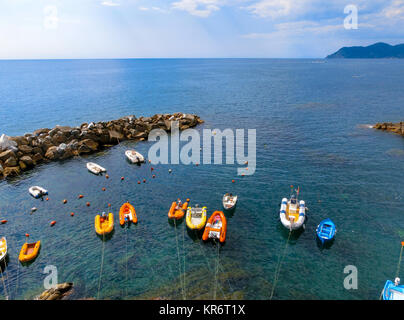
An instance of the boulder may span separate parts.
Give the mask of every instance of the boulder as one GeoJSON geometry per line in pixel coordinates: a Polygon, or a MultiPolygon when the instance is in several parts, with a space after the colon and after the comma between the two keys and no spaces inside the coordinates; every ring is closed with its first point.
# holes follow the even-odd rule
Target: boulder
{"type": "MultiPolygon", "coordinates": [[[[29,156],[24,156],[20,158],[20,162],[22,162],[28,167],[33,167],[34,165],[34,160],[29,156]]],[[[20,166],[21,168],[21,165],[20,166]]]]}
{"type": "Polygon", "coordinates": [[[7,167],[13,167],[17,166],[17,161],[15,157],[10,157],[4,162],[4,166],[7,167]]]}
{"type": "Polygon", "coordinates": [[[33,134],[34,136],[38,136],[42,134],[46,134],[51,130],[47,128],[42,128],[44,129],[39,129],[34,131],[33,134]]]}
{"type": "Polygon", "coordinates": [[[5,167],[3,173],[4,177],[11,177],[19,175],[21,172],[20,167],[5,167]]]}
{"type": "Polygon", "coordinates": [[[11,157],[15,157],[15,155],[13,151],[12,150],[8,150],[6,151],[5,151],[1,153],[0,154],[0,161],[2,161],[4,163],[7,159],[11,157]]]}
{"type": "Polygon", "coordinates": [[[72,291],[73,287],[73,283],[64,283],[56,285],[54,288],[47,289],[36,299],[41,300],[60,300],[64,298],[69,295],[72,291]]]}
{"type": "Polygon", "coordinates": [[[27,165],[22,161],[18,161],[20,162],[18,163],[21,170],[24,171],[28,169],[27,165]]]}
{"type": "Polygon", "coordinates": [[[31,147],[28,145],[19,145],[18,148],[23,154],[31,154],[32,152],[32,147],[31,147]]]}
{"type": "Polygon", "coordinates": [[[57,160],[59,158],[59,154],[58,149],[56,146],[52,146],[50,147],[49,147],[45,155],[45,157],[49,159],[50,160],[57,160]]]}
{"type": "Polygon", "coordinates": [[[17,143],[4,134],[0,136],[0,151],[3,151],[9,149],[11,147],[17,147],[17,143]]]}
{"type": "Polygon", "coordinates": [[[32,158],[32,160],[33,160],[35,164],[37,164],[43,161],[43,158],[41,154],[40,153],[36,153],[32,158]]]}
{"type": "Polygon", "coordinates": [[[90,139],[86,139],[82,141],[79,144],[79,146],[83,146],[83,145],[87,147],[92,151],[97,151],[99,146],[100,145],[96,142],[90,139]]]}

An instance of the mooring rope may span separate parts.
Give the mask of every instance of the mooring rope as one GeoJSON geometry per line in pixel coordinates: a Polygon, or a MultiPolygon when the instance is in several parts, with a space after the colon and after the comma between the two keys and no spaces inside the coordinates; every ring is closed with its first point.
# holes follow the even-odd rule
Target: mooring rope
{"type": "Polygon", "coordinates": [[[19,272],[20,262],[18,256],[17,259],[17,270],[16,285],[15,294],[15,298],[17,298],[18,289],[19,281],[19,272]]]}
{"type": "MultiPolygon", "coordinates": [[[[213,272],[209,261],[207,257],[208,256],[204,254],[202,244],[202,240],[199,240],[198,243],[198,247],[201,254],[204,258],[206,262],[207,266],[209,272],[213,272]]],[[[223,295],[223,298],[225,298],[225,294],[222,287],[219,284],[219,288],[223,295]]],[[[198,237],[197,231],[195,229],[195,236],[198,237]]],[[[231,287],[229,280],[228,282],[230,287],[232,291],[233,291],[231,287]]]]}
{"type": "Polygon", "coordinates": [[[183,299],[185,300],[184,290],[184,286],[183,281],[181,278],[181,262],[180,258],[179,249],[178,239],[177,232],[176,219],[174,218],[175,235],[176,239],[177,256],[178,260],[178,265],[180,281],[182,289],[182,291],[183,299]]]}
{"type": "Polygon", "coordinates": [[[102,274],[104,261],[104,257],[105,239],[105,234],[103,234],[102,243],[102,248],[101,261],[100,270],[99,279],[97,295],[97,301],[99,298],[99,296],[101,285],[102,274]]]}
{"type": "Polygon", "coordinates": [[[277,266],[275,270],[274,282],[273,285],[270,297],[270,300],[272,300],[274,292],[276,287],[280,272],[281,266],[281,265],[286,254],[286,250],[292,233],[291,229],[289,232],[288,238],[285,245],[282,255],[279,258],[277,266]]]}
{"type": "Polygon", "coordinates": [[[213,299],[216,300],[217,291],[218,279],[219,260],[219,250],[220,246],[219,243],[215,242],[217,241],[215,239],[214,242],[217,248],[216,266],[215,273],[215,279],[214,294],[213,299]]]}
{"type": "Polygon", "coordinates": [[[399,275],[401,264],[402,257],[403,251],[403,245],[401,245],[401,247],[399,259],[396,271],[395,277],[396,279],[399,275]]]}
{"type": "Polygon", "coordinates": [[[7,301],[9,298],[8,293],[6,287],[6,285],[4,279],[3,272],[2,268],[4,267],[0,266],[0,270],[3,284],[5,297],[7,301]]]}
{"type": "Polygon", "coordinates": [[[183,244],[183,268],[184,266],[183,273],[183,278],[184,296],[184,300],[186,300],[186,273],[185,275],[186,269],[186,261],[185,244],[185,223],[183,223],[183,240],[182,238],[183,244]]]}
{"type": "Polygon", "coordinates": [[[128,226],[125,226],[126,243],[126,247],[125,258],[126,264],[125,281],[125,285],[126,291],[125,289],[126,297],[127,299],[128,295],[128,262],[128,237],[127,232],[128,226]]]}

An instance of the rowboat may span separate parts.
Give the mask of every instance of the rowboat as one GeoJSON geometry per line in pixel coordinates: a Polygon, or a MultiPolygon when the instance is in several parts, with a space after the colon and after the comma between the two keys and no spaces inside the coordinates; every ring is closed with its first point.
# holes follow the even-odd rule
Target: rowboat
{"type": "Polygon", "coordinates": [[[176,219],[178,220],[183,218],[187,209],[188,205],[188,202],[184,202],[183,205],[180,199],[179,198],[177,202],[173,202],[168,213],[168,217],[171,219],[175,218],[176,219]]]}
{"type": "Polygon", "coordinates": [[[95,230],[98,235],[105,235],[111,233],[114,227],[114,221],[113,214],[109,212],[108,216],[104,216],[96,215],[95,220],[95,230]]]}
{"type": "Polygon", "coordinates": [[[107,171],[106,169],[97,164],[92,162],[88,162],[86,165],[88,170],[94,174],[96,174],[97,175],[107,171]]]}
{"type": "Polygon", "coordinates": [[[387,280],[383,289],[382,294],[383,300],[404,300],[404,286],[400,284],[400,279],[396,278],[394,284],[391,280],[387,280]]]}
{"type": "Polygon", "coordinates": [[[48,194],[48,191],[45,189],[39,186],[33,186],[29,188],[29,191],[30,195],[37,199],[43,196],[48,194]]]}
{"type": "Polygon", "coordinates": [[[207,218],[207,208],[205,207],[199,208],[201,207],[189,207],[187,208],[186,221],[187,227],[193,230],[200,230],[205,226],[207,218]]]}
{"type": "Polygon", "coordinates": [[[328,218],[322,221],[321,221],[316,230],[317,235],[322,244],[323,243],[331,241],[334,237],[336,233],[336,227],[332,220],[328,218]]]}
{"type": "Polygon", "coordinates": [[[19,261],[23,263],[31,261],[36,258],[39,252],[40,246],[41,245],[40,241],[36,241],[38,242],[30,243],[26,242],[22,247],[19,256],[19,261]]]}
{"type": "Polygon", "coordinates": [[[235,196],[230,193],[226,193],[223,197],[223,206],[225,210],[230,210],[236,207],[238,197],[235,194],[235,196]]]}
{"type": "Polygon", "coordinates": [[[2,262],[6,256],[7,254],[7,242],[5,237],[2,237],[0,240],[0,262],[2,262]]]}
{"type": "Polygon", "coordinates": [[[292,194],[290,199],[284,198],[282,199],[280,211],[280,218],[282,225],[291,231],[299,229],[303,226],[305,221],[306,215],[306,210],[305,203],[302,199],[299,203],[298,199],[299,189],[297,191],[297,196],[292,194]]]}
{"type": "Polygon", "coordinates": [[[134,150],[128,150],[124,152],[129,161],[133,163],[140,163],[145,162],[145,160],[143,156],[138,152],[134,150]]]}
{"type": "Polygon", "coordinates": [[[125,224],[125,222],[130,222],[136,223],[138,222],[136,213],[135,209],[131,204],[127,202],[121,206],[119,213],[120,224],[121,226],[125,224]]]}
{"type": "Polygon", "coordinates": [[[209,239],[219,239],[220,243],[224,243],[226,238],[227,222],[223,212],[219,211],[215,211],[208,220],[203,234],[202,239],[205,241],[209,239]]]}

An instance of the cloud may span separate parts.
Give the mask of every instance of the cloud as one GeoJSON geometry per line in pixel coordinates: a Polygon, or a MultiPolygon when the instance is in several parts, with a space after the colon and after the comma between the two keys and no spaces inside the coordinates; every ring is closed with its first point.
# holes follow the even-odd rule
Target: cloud
{"type": "Polygon", "coordinates": [[[393,18],[404,19],[404,0],[394,0],[390,5],[383,9],[382,14],[384,14],[385,17],[389,18],[393,18]]]}
{"type": "Polygon", "coordinates": [[[180,0],[180,1],[172,3],[172,8],[179,10],[186,11],[192,15],[204,18],[210,16],[212,12],[220,10],[221,0],[180,0]]]}
{"type": "Polygon", "coordinates": [[[261,0],[251,5],[244,8],[258,16],[264,18],[275,18],[287,16],[297,11],[302,9],[308,1],[306,0],[261,0]]]}
{"type": "Polygon", "coordinates": [[[108,0],[107,1],[103,1],[101,4],[101,5],[106,6],[111,6],[109,7],[116,6],[120,6],[120,4],[112,1],[108,1],[108,0]]]}

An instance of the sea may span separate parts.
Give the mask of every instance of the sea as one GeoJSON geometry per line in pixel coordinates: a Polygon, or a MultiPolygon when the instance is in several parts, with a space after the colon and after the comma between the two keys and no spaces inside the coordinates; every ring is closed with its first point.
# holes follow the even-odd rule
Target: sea
{"type": "Polygon", "coordinates": [[[94,154],[41,165],[14,178],[0,181],[0,219],[9,221],[0,226],[0,236],[5,236],[8,243],[8,255],[1,269],[0,299],[33,299],[53,283],[74,282],[73,299],[248,299],[261,300],[314,299],[363,299],[378,300],[386,280],[404,275],[399,263],[401,243],[404,238],[404,138],[395,134],[372,129],[370,125],[380,122],[400,122],[404,116],[404,60],[239,59],[118,59],[111,60],[0,60],[0,134],[15,136],[58,125],[78,126],[85,122],[107,121],[129,115],[137,117],[179,112],[196,114],[206,121],[195,128],[201,135],[204,130],[256,130],[256,169],[253,175],[237,175],[238,164],[156,164],[132,165],[125,159],[124,150],[135,149],[147,157],[152,141],[126,141],[94,154]],[[208,216],[217,210],[222,210],[222,196],[228,192],[238,195],[237,208],[227,213],[227,235],[225,244],[201,241],[201,234],[187,228],[185,221],[170,222],[167,215],[172,201],[189,198],[191,205],[207,206],[208,216]],[[280,201],[297,188],[308,209],[305,228],[291,234],[279,221],[280,201]],[[115,216],[115,229],[106,240],[97,236],[94,227],[95,215],[111,211],[115,216]],[[325,218],[331,218],[338,228],[335,239],[329,246],[321,246],[316,237],[316,226],[325,218]],[[27,235],[30,242],[41,240],[41,252],[32,263],[23,266],[17,259],[27,235]],[[118,222],[119,207],[127,200],[136,208],[139,223],[123,229],[118,222]],[[49,190],[48,201],[33,199],[27,189],[35,184],[49,190]],[[89,173],[85,166],[90,160],[107,168],[109,179],[89,173]]]}

